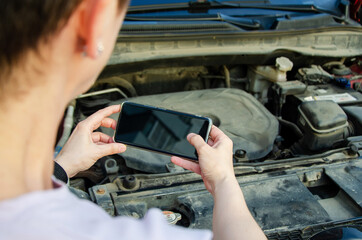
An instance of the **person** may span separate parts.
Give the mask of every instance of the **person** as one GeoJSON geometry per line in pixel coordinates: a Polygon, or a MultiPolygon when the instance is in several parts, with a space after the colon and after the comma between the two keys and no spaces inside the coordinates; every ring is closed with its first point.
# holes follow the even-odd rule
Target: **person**
{"type": "MultiPolygon", "coordinates": [[[[109,58],[128,5],[128,0],[1,0],[0,5],[0,160],[0,211],[0,239],[170,239],[251,239],[267,239],[249,212],[242,193],[234,174],[232,160],[232,141],[216,127],[212,127],[208,143],[204,142],[201,137],[195,134],[189,134],[187,138],[196,149],[199,155],[199,164],[176,157],[171,158],[172,162],[201,175],[207,189],[214,196],[213,234],[207,230],[194,230],[168,225],[159,210],[151,209],[142,220],[125,217],[112,217],[92,202],[79,199],[69,192],[67,187],[52,177],[53,165],[53,154],[57,130],[68,102],[87,90],[93,83],[109,58]]],[[[107,116],[120,111],[120,106],[111,106],[97,112],[77,125],[73,133],[56,160],[72,178],[79,171],[87,169],[102,156],[125,152],[126,146],[112,141],[110,137],[94,130],[100,126],[115,128],[116,123],[107,116]]]]}

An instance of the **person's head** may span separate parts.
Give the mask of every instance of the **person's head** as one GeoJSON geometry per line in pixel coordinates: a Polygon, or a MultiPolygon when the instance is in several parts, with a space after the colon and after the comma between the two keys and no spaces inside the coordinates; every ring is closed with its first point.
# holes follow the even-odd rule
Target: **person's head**
{"type": "Polygon", "coordinates": [[[129,0],[0,0],[0,98],[8,97],[13,94],[20,94],[17,89],[28,89],[40,83],[33,79],[20,78],[17,73],[22,72],[26,74],[49,74],[52,70],[56,75],[56,69],[62,69],[62,73],[67,77],[68,85],[64,87],[69,90],[69,97],[74,97],[89,88],[107,61],[113,49],[116,37],[125,14],[129,0]]]}

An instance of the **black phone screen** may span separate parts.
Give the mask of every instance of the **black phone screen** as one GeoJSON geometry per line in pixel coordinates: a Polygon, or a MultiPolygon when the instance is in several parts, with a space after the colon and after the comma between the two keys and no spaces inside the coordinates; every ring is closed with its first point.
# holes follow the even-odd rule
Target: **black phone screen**
{"type": "Polygon", "coordinates": [[[187,141],[187,135],[190,133],[196,133],[202,136],[206,142],[212,124],[211,120],[207,118],[179,112],[128,102],[124,102],[120,113],[114,138],[115,141],[129,145],[172,155],[188,158],[194,160],[198,160],[195,148],[187,141]]]}

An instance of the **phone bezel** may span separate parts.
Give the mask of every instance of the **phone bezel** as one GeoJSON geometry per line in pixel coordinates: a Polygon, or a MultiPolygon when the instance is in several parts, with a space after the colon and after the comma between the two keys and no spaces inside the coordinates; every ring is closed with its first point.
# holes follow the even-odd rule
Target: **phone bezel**
{"type": "Polygon", "coordinates": [[[155,110],[182,115],[205,120],[209,123],[204,141],[207,142],[211,129],[212,125],[212,121],[210,118],[196,115],[177,111],[172,110],[153,106],[136,103],[128,101],[126,101],[121,104],[121,110],[118,117],[116,129],[114,133],[113,140],[116,142],[125,144],[125,145],[134,147],[152,152],[163,154],[171,156],[176,156],[190,160],[194,161],[198,161],[198,158],[182,155],[183,154],[173,153],[168,151],[164,151],[159,149],[151,148],[136,144],[131,142],[121,141],[117,139],[116,138],[119,126],[119,122],[121,118],[123,106],[126,104],[148,109],[155,110]]]}

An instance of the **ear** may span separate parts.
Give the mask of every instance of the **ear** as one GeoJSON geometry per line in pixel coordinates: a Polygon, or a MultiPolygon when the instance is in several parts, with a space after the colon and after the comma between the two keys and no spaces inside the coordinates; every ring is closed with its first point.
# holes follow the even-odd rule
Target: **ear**
{"type": "Polygon", "coordinates": [[[103,47],[102,46],[105,36],[107,29],[111,28],[115,18],[117,17],[117,9],[118,9],[116,0],[84,0],[80,9],[79,33],[80,41],[82,45],[83,43],[82,50],[89,58],[96,59],[99,54],[99,47],[103,47]]]}

